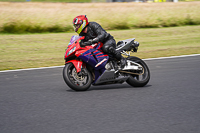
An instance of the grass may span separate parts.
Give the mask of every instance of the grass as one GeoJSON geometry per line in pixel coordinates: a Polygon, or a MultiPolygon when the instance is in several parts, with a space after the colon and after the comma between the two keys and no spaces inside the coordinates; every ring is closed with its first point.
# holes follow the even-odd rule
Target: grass
{"type": "MultiPolygon", "coordinates": [[[[19,35],[13,34],[0,34],[0,70],[7,70],[29,68],[42,67],[51,66],[64,65],[64,56],[65,50],[70,39],[70,37],[76,33],[60,33],[38,34],[23,34],[19,35]]],[[[116,41],[118,41],[130,38],[135,38],[140,44],[138,52],[131,55],[136,56],[143,58],[151,58],[158,57],[171,56],[191,54],[200,54],[200,26],[183,26],[185,27],[161,28],[148,28],[142,29],[120,30],[109,30],[108,32],[115,37],[116,41]]]]}
{"type": "Polygon", "coordinates": [[[91,2],[91,0],[0,0],[0,1],[5,2],[82,2],[80,3],[85,2],[91,2]]]}
{"type": "Polygon", "coordinates": [[[175,3],[171,2],[159,3],[137,3],[133,2],[125,3],[65,3],[50,3],[28,2],[0,2],[0,33],[29,33],[58,32],[70,32],[73,30],[72,25],[72,21],[75,16],[82,14],[86,14],[90,21],[95,21],[99,23],[107,30],[145,28],[153,28],[178,26],[191,25],[200,25],[200,1],[196,2],[181,2],[175,3]]]}

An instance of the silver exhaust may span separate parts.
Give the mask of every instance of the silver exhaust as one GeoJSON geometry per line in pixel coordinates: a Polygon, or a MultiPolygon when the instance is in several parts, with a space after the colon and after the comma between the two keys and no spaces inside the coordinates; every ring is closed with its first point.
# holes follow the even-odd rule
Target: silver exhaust
{"type": "Polygon", "coordinates": [[[144,68],[139,64],[129,60],[127,60],[127,65],[121,70],[141,70],[144,68]]]}

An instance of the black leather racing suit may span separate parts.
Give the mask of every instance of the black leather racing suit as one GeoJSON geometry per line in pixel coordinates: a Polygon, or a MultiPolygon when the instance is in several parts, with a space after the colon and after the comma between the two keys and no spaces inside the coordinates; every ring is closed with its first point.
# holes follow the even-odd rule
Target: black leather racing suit
{"type": "Polygon", "coordinates": [[[98,23],[94,22],[89,22],[88,27],[87,25],[88,30],[87,28],[87,33],[80,32],[79,36],[85,36],[85,38],[81,43],[87,42],[92,39],[93,41],[93,43],[102,42],[104,44],[102,48],[102,51],[105,53],[113,55],[117,60],[120,60],[122,65],[120,66],[124,67],[126,63],[126,62],[125,58],[122,57],[120,53],[116,51],[116,42],[113,37],[114,36],[112,36],[103,29],[98,23]]]}

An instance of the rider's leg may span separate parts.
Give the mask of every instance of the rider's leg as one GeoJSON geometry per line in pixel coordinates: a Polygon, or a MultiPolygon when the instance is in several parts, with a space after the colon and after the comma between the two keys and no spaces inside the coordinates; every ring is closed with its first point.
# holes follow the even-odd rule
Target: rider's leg
{"type": "Polygon", "coordinates": [[[104,53],[112,54],[115,58],[121,62],[121,68],[124,68],[126,64],[126,59],[122,56],[120,52],[116,51],[116,43],[114,39],[110,39],[106,41],[105,41],[103,46],[102,49],[104,53]]]}

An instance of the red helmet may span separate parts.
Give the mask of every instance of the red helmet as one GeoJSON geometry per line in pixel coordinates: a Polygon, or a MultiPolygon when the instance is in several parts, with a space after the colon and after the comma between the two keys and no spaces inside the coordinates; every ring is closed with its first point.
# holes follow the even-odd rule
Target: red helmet
{"type": "Polygon", "coordinates": [[[73,24],[75,31],[75,33],[76,31],[79,35],[82,31],[89,23],[87,18],[86,15],[80,15],[76,17],[73,19],[73,24]]]}

